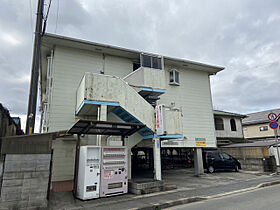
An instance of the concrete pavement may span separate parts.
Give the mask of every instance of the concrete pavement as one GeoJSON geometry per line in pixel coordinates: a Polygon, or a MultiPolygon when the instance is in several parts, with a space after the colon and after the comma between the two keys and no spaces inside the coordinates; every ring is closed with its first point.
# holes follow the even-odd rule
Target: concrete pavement
{"type": "Polygon", "coordinates": [[[165,208],[173,206],[207,199],[212,196],[221,196],[227,193],[251,189],[251,190],[262,183],[280,183],[280,176],[271,176],[267,174],[254,174],[230,172],[219,172],[212,174],[206,174],[200,177],[195,177],[192,169],[181,169],[179,170],[172,170],[164,171],[163,178],[166,183],[175,184],[177,185],[178,189],[169,191],[137,196],[130,194],[87,201],[82,201],[73,199],[71,193],[57,194],[51,196],[50,209],[129,209],[155,209],[156,207],[165,208]]]}

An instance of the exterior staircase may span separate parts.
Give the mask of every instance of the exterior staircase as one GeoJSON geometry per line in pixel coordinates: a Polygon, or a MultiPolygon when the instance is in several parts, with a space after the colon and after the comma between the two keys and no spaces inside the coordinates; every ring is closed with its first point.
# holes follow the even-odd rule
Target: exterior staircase
{"type": "Polygon", "coordinates": [[[79,86],[77,90],[77,94],[76,115],[79,116],[97,115],[98,106],[103,104],[108,106],[108,111],[113,113],[125,122],[140,123],[147,125],[138,132],[142,137],[153,135],[155,132],[155,110],[153,106],[145,100],[142,96],[137,93],[135,89],[130,86],[122,79],[114,76],[102,75],[103,74],[86,73],[82,79],[79,86]]]}

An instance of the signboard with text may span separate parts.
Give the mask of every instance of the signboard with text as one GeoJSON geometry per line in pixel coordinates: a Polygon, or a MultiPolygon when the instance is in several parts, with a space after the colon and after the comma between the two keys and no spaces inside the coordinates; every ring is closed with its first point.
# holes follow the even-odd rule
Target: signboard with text
{"type": "Polygon", "coordinates": [[[155,110],[156,112],[156,134],[159,135],[164,135],[165,133],[166,128],[165,127],[166,123],[165,122],[165,116],[164,105],[157,105],[155,110]]]}
{"type": "Polygon", "coordinates": [[[195,138],[196,147],[206,147],[206,139],[204,138],[195,138]]]}

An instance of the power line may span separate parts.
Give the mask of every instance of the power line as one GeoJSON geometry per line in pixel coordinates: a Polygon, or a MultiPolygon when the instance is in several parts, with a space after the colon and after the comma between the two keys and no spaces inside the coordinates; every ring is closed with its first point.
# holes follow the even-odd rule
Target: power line
{"type": "Polygon", "coordinates": [[[30,14],[30,25],[31,29],[32,39],[33,41],[33,15],[32,4],[31,0],[29,0],[29,4],[30,14]]]}
{"type": "Polygon", "coordinates": [[[50,0],[48,6],[47,12],[45,18],[44,19],[44,23],[43,27],[42,36],[44,35],[46,29],[47,21],[49,13],[50,8],[52,1],[53,0],[50,0]]]}
{"type": "Polygon", "coordinates": [[[56,16],[56,20],[55,31],[56,34],[58,22],[59,6],[59,0],[57,0],[57,9],[56,14],[57,12],[56,16]]]}

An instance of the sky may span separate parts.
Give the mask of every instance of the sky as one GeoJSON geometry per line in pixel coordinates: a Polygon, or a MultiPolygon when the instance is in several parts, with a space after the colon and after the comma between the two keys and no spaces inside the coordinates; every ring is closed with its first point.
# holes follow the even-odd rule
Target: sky
{"type": "MultiPolygon", "coordinates": [[[[280,0],[213,0],[209,1],[195,0],[105,0],[52,0],[47,25],[47,32],[112,45],[179,58],[217,65],[225,67],[225,70],[211,77],[211,86],[213,105],[214,109],[240,113],[244,114],[264,110],[279,108],[280,104],[279,90],[280,84],[280,0]]],[[[12,116],[20,116],[22,120],[23,130],[25,126],[29,89],[35,22],[36,18],[37,0],[1,0],[0,15],[0,102],[9,109],[12,116]]],[[[36,119],[36,132],[39,128],[40,113],[38,112],[36,119]]],[[[45,12],[50,0],[45,0],[45,12]]]]}

